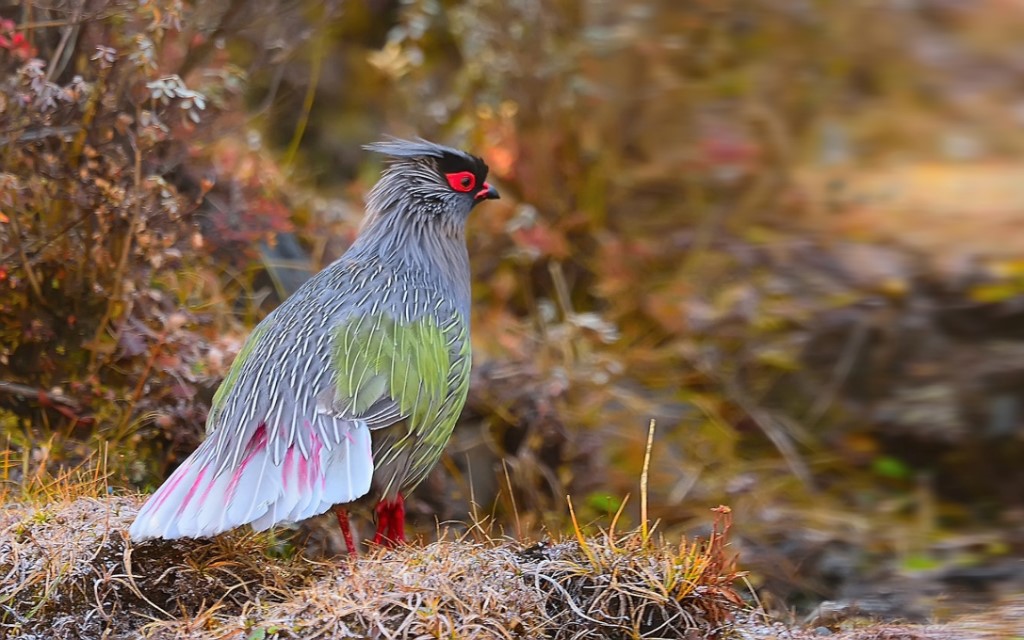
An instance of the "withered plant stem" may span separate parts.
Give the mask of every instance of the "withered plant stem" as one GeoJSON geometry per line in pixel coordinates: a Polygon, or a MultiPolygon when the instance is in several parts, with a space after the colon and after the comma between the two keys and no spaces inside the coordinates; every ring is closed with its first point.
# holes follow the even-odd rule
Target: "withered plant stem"
{"type": "Polygon", "coordinates": [[[642,541],[645,546],[649,543],[649,533],[650,535],[648,516],[648,487],[649,471],[656,421],[651,419],[649,425],[648,433],[642,470],[640,487],[641,493],[640,497],[641,501],[641,523],[642,541]]]}

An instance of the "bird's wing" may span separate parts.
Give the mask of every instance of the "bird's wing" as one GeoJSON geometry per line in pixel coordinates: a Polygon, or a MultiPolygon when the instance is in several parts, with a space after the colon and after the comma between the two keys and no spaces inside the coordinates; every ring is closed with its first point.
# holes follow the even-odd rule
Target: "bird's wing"
{"type": "Polygon", "coordinates": [[[376,469],[399,459],[405,460],[398,477],[380,478],[388,487],[397,482],[396,490],[416,485],[433,466],[449,438],[467,396],[471,355],[466,324],[455,310],[440,304],[436,308],[440,313],[403,318],[370,315],[352,319],[335,327],[332,338],[331,360],[337,372],[334,387],[325,390],[319,402],[321,408],[340,418],[363,420],[372,429],[385,427],[404,419],[408,427],[382,440],[377,450],[376,469]]]}
{"type": "Polygon", "coordinates": [[[175,471],[141,509],[129,532],[133,539],[196,537],[211,536],[248,523],[259,531],[281,522],[296,522],[322,513],[334,505],[353,501],[368,492],[374,469],[369,425],[363,420],[318,410],[314,389],[321,376],[328,385],[328,354],[307,353],[305,361],[290,361],[288,351],[295,342],[281,338],[292,334],[288,316],[271,314],[250,335],[218,390],[207,423],[213,427],[205,441],[175,471]]]}
{"type": "Polygon", "coordinates": [[[426,427],[434,422],[448,393],[448,373],[451,367],[451,339],[448,334],[452,327],[444,327],[432,316],[423,316],[407,323],[382,314],[354,317],[334,328],[331,343],[331,364],[336,373],[333,387],[324,391],[319,403],[320,409],[342,418],[364,420],[372,429],[388,426],[403,418],[412,422],[411,430],[426,427]]]}
{"type": "MultiPolygon", "coordinates": [[[[375,468],[370,432],[404,419],[409,423],[408,439],[394,444],[397,450],[408,444],[436,452],[446,443],[466,397],[470,356],[465,324],[455,312],[396,319],[384,313],[350,313],[316,335],[300,335],[310,324],[302,320],[317,311],[301,301],[270,314],[250,335],[217,392],[208,420],[209,436],[144,505],[130,531],[134,539],[210,536],[247,523],[261,530],[279,522],[298,521],[324,512],[334,504],[350,502],[368,493],[375,468]]],[[[414,466],[430,469],[434,461],[413,451],[414,466]]]]}

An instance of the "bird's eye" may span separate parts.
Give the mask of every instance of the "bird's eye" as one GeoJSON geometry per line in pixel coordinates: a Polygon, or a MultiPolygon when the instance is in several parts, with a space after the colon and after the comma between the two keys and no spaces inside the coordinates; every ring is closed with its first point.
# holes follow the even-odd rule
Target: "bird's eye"
{"type": "Polygon", "coordinates": [[[476,179],[473,173],[467,171],[445,174],[451,188],[458,192],[471,192],[475,186],[476,179]]]}

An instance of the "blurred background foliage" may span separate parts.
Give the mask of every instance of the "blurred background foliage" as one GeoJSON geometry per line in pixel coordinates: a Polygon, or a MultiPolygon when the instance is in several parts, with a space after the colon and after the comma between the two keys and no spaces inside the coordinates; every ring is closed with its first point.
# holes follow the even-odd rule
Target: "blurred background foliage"
{"type": "Polygon", "coordinates": [[[383,135],[422,136],[471,149],[486,158],[503,199],[478,210],[471,221],[475,365],[469,402],[444,463],[409,505],[425,536],[441,521],[489,517],[510,534],[528,536],[568,527],[565,495],[572,495],[582,520],[601,527],[631,493],[624,517],[638,523],[637,485],[650,418],[657,421],[649,494],[662,532],[701,532],[719,502],[734,508],[742,562],[767,604],[803,611],[828,598],[886,617],[927,618],[1024,587],[1018,560],[1024,550],[1024,192],[1020,188],[1024,139],[1024,11],[1004,0],[911,0],[891,3],[788,0],[333,0],[206,1],[52,0],[2,4],[0,19],[0,410],[5,482],[14,486],[78,464],[101,465],[126,490],[155,487],[197,444],[212,394],[253,323],[351,243],[380,163],[358,147],[383,135]]]}

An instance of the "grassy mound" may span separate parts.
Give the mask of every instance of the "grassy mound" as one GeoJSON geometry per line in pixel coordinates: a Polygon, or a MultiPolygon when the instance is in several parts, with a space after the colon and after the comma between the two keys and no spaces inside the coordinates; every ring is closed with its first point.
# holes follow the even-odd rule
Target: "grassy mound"
{"type": "Polygon", "coordinates": [[[658,544],[643,531],[530,545],[488,537],[478,526],[464,537],[392,550],[372,549],[362,557],[315,561],[295,553],[282,555],[272,536],[239,531],[210,540],[152,541],[135,545],[127,539],[127,529],[140,503],[133,497],[71,497],[41,506],[10,504],[0,517],[0,636],[7,638],[125,638],[142,636],[184,638],[434,637],[558,638],[715,637],[727,629],[730,618],[744,606],[729,586],[737,576],[724,552],[727,513],[722,513],[723,528],[704,543],[658,544]]]}
{"type": "MultiPolygon", "coordinates": [[[[126,532],[141,502],[137,497],[73,495],[83,487],[67,485],[23,503],[0,499],[0,639],[65,639],[176,638],[252,640],[314,638],[733,638],[745,640],[806,640],[823,635],[823,628],[803,629],[766,621],[764,613],[743,604],[732,587],[739,575],[726,551],[729,510],[719,510],[717,525],[707,541],[674,545],[655,541],[645,527],[619,536],[611,530],[585,538],[579,528],[571,539],[531,544],[492,537],[479,525],[462,536],[390,550],[370,549],[360,558],[309,559],[271,535],[237,531],[209,540],[129,542],[126,532]]],[[[853,617],[828,626],[835,640],[949,640],[968,637],[983,640],[1024,636],[1024,599],[1004,601],[986,612],[940,625],[894,625],[853,617]]]]}

